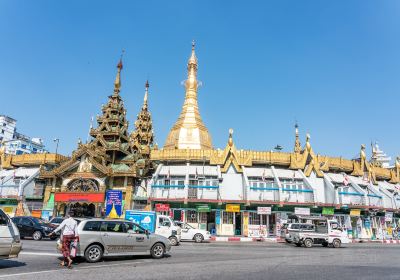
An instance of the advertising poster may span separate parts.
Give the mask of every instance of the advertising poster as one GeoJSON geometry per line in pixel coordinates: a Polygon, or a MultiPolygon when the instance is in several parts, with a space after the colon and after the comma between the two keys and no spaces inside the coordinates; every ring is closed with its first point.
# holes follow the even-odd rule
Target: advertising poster
{"type": "Polygon", "coordinates": [[[249,213],[247,212],[243,212],[243,232],[244,236],[249,236],[249,213]]]}
{"type": "Polygon", "coordinates": [[[140,225],[142,227],[152,233],[154,233],[155,229],[156,215],[156,213],[151,211],[144,211],[130,210],[126,210],[125,213],[125,219],[133,222],[140,225]]]}
{"type": "Polygon", "coordinates": [[[122,191],[118,190],[110,190],[106,192],[106,211],[105,216],[108,218],[120,218],[122,215],[122,191]]]}
{"type": "Polygon", "coordinates": [[[386,212],[385,215],[385,222],[392,222],[393,218],[393,212],[386,212]]]}

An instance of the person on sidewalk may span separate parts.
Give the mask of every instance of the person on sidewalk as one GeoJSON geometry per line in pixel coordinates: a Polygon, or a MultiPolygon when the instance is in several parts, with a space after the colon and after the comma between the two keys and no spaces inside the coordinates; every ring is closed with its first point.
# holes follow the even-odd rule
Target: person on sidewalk
{"type": "Polygon", "coordinates": [[[62,251],[64,259],[63,260],[60,264],[60,265],[65,267],[66,263],[68,268],[72,268],[71,248],[71,244],[74,240],[78,238],[77,229],[77,222],[72,217],[73,213],[69,212],[66,217],[68,217],[49,235],[53,235],[59,231],[62,230],[61,236],[60,238],[62,242],[62,251]]]}

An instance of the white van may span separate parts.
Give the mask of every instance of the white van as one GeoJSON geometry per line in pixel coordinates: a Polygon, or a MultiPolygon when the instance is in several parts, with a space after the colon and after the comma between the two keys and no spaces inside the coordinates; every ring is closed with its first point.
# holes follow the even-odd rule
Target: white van
{"type": "Polygon", "coordinates": [[[22,246],[20,240],[20,236],[19,231],[12,221],[4,211],[0,208],[0,259],[16,258],[21,250],[22,246]]]}
{"type": "Polygon", "coordinates": [[[181,229],[180,227],[175,225],[172,220],[169,216],[161,215],[157,215],[156,222],[156,226],[155,233],[159,235],[163,236],[169,239],[171,243],[172,246],[175,246],[179,244],[181,240],[181,229]]]}
{"type": "Polygon", "coordinates": [[[175,225],[170,217],[165,215],[160,215],[153,211],[130,210],[126,210],[125,219],[133,222],[138,224],[149,231],[150,233],[154,233],[165,237],[169,239],[171,243],[171,245],[175,246],[179,244],[181,240],[181,228],[175,225]]]}

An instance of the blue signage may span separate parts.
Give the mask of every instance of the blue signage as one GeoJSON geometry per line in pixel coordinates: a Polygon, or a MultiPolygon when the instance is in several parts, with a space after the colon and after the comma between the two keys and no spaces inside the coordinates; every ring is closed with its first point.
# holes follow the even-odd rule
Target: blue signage
{"type": "Polygon", "coordinates": [[[125,219],[133,222],[148,230],[149,232],[154,233],[155,230],[156,214],[155,212],[147,211],[130,210],[126,210],[125,213],[125,219]]]}
{"type": "Polygon", "coordinates": [[[215,216],[215,220],[217,225],[221,224],[221,219],[220,215],[221,211],[220,210],[216,210],[215,216]]]}
{"type": "Polygon", "coordinates": [[[106,214],[105,212],[106,217],[111,218],[120,218],[122,215],[122,191],[118,190],[110,190],[106,192],[106,214]]]}

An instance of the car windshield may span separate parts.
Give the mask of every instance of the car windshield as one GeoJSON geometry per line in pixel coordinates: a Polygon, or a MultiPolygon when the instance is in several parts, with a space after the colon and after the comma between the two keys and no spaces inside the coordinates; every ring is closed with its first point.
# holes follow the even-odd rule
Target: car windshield
{"type": "Polygon", "coordinates": [[[33,221],[38,224],[45,224],[47,223],[43,220],[38,218],[33,218],[33,221]]]}
{"type": "Polygon", "coordinates": [[[186,223],[184,223],[182,227],[188,229],[193,229],[195,228],[190,225],[186,223]]]}

